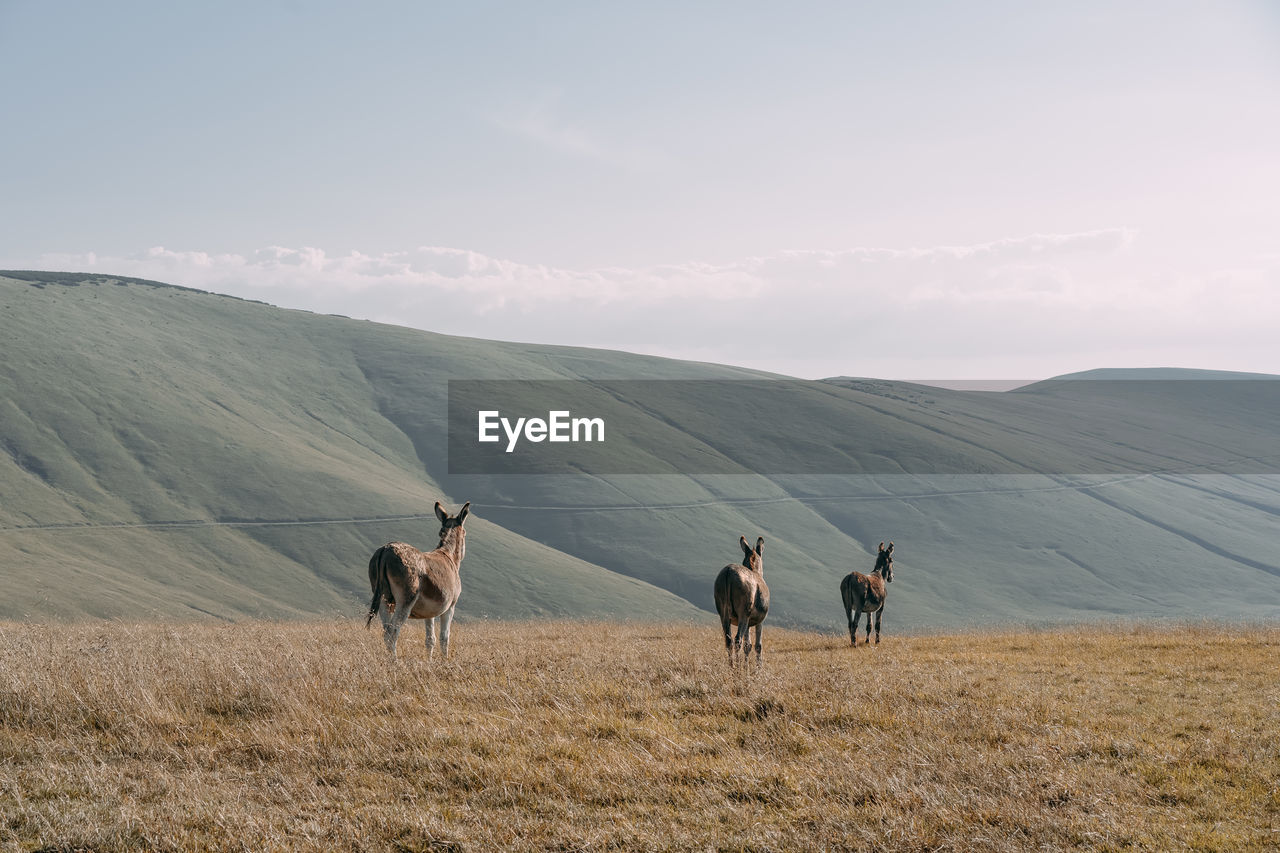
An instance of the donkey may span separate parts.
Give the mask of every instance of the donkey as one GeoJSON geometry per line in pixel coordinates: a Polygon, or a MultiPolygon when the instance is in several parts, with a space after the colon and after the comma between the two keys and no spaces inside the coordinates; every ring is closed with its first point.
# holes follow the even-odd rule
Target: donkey
{"type": "Polygon", "coordinates": [[[373,595],[366,623],[367,628],[376,612],[380,616],[384,631],[384,638],[392,660],[396,660],[396,647],[399,631],[408,618],[426,619],[426,647],[430,658],[434,654],[436,618],[440,617],[440,641],[444,657],[448,657],[450,627],[461,591],[460,566],[466,550],[464,523],[469,514],[469,501],[464,505],[456,517],[450,517],[440,503],[436,501],[434,510],[441,524],[438,547],[430,552],[423,552],[403,542],[392,542],[377,549],[370,560],[368,569],[373,595]]]}
{"type": "Polygon", "coordinates": [[[840,587],[850,633],[851,643],[856,648],[857,625],[862,613],[867,613],[866,642],[869,645],[873,619],[877,645],[880,641],[880,627],[887,591],[886,584],[893,581],[892,556],[894,545],[891,541],[887,549],[881,541],[875,566],[870,576],[853,571],[843,579],[840,587]]]}
{"type": "Polygon", "coordinates": [[[769,605],[769,589],[763,577],[763,537],[759,537],[753,550],[744,536],[739,539],[744,556],[741,565],[728,564],[719,572],[714,585],[715,606],[721,620],[725,644],[731,666],[735,664],[739,647],[744,652],[743,663],[749,663],[751,649],[748,631],[749,627],[755,626],[755,647],[757,667],[761,665],[762,642],[761,637],[762,623],[766,617],[769,605]],[[730,625],[737,625],[736,637],[731,638],[730,625]]]}

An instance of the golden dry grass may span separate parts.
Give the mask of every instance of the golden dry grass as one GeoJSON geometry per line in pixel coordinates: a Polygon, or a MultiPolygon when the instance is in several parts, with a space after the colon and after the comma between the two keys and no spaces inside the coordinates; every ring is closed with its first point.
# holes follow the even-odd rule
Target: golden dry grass
{"type": "Polygon", "coordinates": [[[726,668],[715,626],[472,623],[456,625],[453,660],[426,662],[419,622],[401,639],[402,664],[386,665],[378,632],[344,622],[304,624],[0,626],[0,847],[18,850],[870,849],[874,850],[1179,849],[1260,850],[1280,847],[1280,630],[1209,627],[887,638],[879,647],[849,649],[844,638],[766,629],[765,670],[749,676],[726,668]]]}

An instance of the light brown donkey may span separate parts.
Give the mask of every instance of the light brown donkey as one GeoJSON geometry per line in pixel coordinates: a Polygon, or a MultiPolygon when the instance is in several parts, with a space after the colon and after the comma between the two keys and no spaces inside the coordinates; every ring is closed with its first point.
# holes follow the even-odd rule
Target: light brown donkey
{"type": "Polygon", "coordinates": [[[430,656],[434,652],[436,617],[440,618],[440,640],[443,656],[448,657],[450,629],[455,607],[461,592],[460,565],[465,554],[465,532],[463,525],[469,513],[469,502],[464,505],[456,517],[450,517],[440,503],[436,501],[435,512],[441,523],[438,548],[430,552],[423,552],[403,542],[393,542],[378,548],[369,561],[369,577],[373,593],[366,625],[370,624],[375,613],[380,616],[384,631],[384,638],[392,659],[396,659],[396,645],[400,629],[408,618],[426,619],[426,647],[430,656]]]}
{"type": "Polygon", "coordinates": [[[841,581],[841,593],[847,616],[852,646],[857,646],[856,635],[858,622],[863,612],[867,613],[866,641],[869,645],[873,619],[875,624],[876,644],[880,642],[880,627],[887,591],[886,584],[893,581],[892,556],[894,545],[891,541],[887,549],[881,541],[875,567],[869,576],[853,571],[841,581]]]}
{"type": "Polygon", "coordinates": [[[725,643],[731,667],[735,662],[739,648],[743,650],[744,664],[749,662],[751,649],[748,631],[749,627],[755,626],[755,646],[757,666],[761,665],[762,642],[761,637],[762,623],[766,617],[769,605],[769,590],[763,576],[762,536],[753,550],[744,536],[739,538],[744,555],[741,565],[730,564],[725,566],[717,576],[714,586],[715,605],[721,619],[725,643]],[[730,625],[737,625],[737,635],[731,639],[730,625]]]}

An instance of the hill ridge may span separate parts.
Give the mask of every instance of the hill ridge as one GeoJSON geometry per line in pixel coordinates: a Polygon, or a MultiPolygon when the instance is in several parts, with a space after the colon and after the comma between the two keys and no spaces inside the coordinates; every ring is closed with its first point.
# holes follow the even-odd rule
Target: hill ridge
{"type": "MultiPolygon", "coordinates": [[[[431,544],[431,503],[472,501],[477,515],[466,566],[460,617],[564,616],[707,619],[713,573],[734,555],[738,535],[765,535],[767,573],[776,596],[770,624],[836,629],[844,622],[836,587],[845,572],[870,570],[877,541],[897,541],[899,573],[885,622],[903,630],[1016,621],[1044,623],[1136,614],[1181,618],[1204,613],[1201,572],[1215,577],[1215,612],[1237,618],[1280,617],[1280,587],[1249,564],[1280,565],[1271,531],[1280,508],[1280,482],[1258,466],[1207,477],[930,473],[906,456],[897,470],[856,475],[745,475],[507,476],[450,474],[444,440],[444,402],[448,378],[761,378],[744,369],[606,351],[463,338],[271,306],[180,287],[156,287],[102,275],[79,287],[35,287],[26,279],[0,278],[0,494],[0,617],[57,619],[207,613],[227,619],[360,611],[368,602],[364,564],[374,547],[392,539],[431,544]],[[1124,512],[1080,493],[1101,487],[1124,512]],[[1165,531],[1139,521],[1133,511],[1160,520],[1165,531]]],[[[979,472],[980,446],[1039,453],[1058,444],[1131,461],[1153,450],[1109,444],[1104,426],[1129,413],[1127,401],[1098,393],[1109,383],[1070,382],[1040,394],[993,394],[878,381],[859,388],[813,382],[818,442],[846,436],[854,453],[949,453],[979,472]]],[[[1200,430],[1162,449],[1172,471],[1191,464],[1195,437],[1273,436],[1277,419],[1267,399],[1143,400],[1175,430],[1190,411],[1200,430]]],[[[710,452],[756,453],[728,426],[700,433],[710,452]]]]}

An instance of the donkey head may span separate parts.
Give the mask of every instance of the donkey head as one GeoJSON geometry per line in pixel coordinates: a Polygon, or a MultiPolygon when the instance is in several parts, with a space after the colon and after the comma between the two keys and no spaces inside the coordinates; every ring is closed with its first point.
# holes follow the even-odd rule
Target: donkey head
{"type": "Polygon", "coordinates": [[[762,549],[764,540],[763,537],[759,537],[754,550],[750,545],[744,535],[740,539],[740,546],[742,547],[744,554],[742,565],[753,571],[763,573],[763,562],[762,549]]]}
{"type": "Polygon", "coordinates": [[[443,547],[448,543],[457,542],[461,548],[465,550],[465,531],[463,527],[465,521],[469,514],[469,502],[465,503],[457,515],[451,518],[440,502],[436,502],[434,507],[435,513],[441,524],[438,547],[443,547]]]}
{"type": "Polygon", "coordinates": [[[892,555],[894,548],[894,544],[890,542],[887,549],[882,541],[879,546],[877,559],[874,571],[879,572],[886,582],[892,582],[893,578],[892,560],[892,555]]]}

